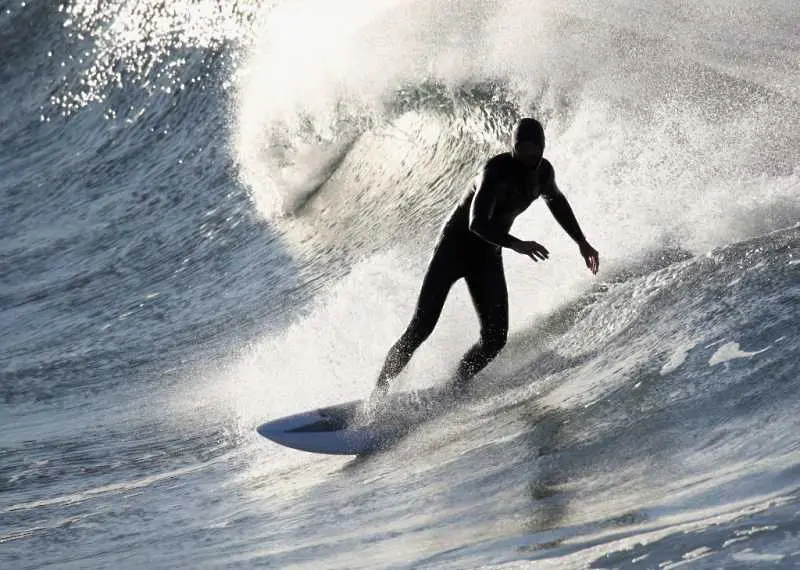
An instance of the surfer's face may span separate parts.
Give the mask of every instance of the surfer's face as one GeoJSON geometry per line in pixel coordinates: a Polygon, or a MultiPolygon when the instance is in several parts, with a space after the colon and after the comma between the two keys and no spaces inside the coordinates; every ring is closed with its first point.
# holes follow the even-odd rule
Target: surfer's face
{"type": "Polygon", "coordinates": [[[513,157],[527,166],[534,167],[538,166],[543,156],[543,146],[534,141],[521,141],[514,144],[513,149],[513,157]]]}

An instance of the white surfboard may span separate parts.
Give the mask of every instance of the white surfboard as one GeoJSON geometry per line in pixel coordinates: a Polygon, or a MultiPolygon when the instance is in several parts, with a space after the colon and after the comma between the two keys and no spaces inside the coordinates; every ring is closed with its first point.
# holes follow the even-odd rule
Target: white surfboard
{"type": "Polygon", "coordinates": [[[366,400],[358,400],[291,415],[270,421],[257,427],[257,432],[264,437],[283,446],[309,452],[328,454],[357,455],[374,452],[403,436],[412,428],[444,412],[454,402],[451,394],[442,388],[431,388],[424,390],[389,395],[379,406],[371,408],[366,400]]]}

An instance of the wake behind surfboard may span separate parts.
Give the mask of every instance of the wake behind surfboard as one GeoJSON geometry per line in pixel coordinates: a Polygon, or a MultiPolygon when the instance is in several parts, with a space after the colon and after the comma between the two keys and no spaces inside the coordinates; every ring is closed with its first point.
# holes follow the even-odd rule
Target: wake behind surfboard
{"type": "Polygon", "coordinates": [[[314,453],[349,455],[360,455],[376,451],[400,438],[416,426],[445,412],[453,402],[452,394],[441,388],[430,388],[423,390],[389,395],[377,408],[371,408],[366,400],[356,400],[332,406],[320,408],[276,419],[258,426],[257,432],[264,437],[283,446],[314,453]]]}

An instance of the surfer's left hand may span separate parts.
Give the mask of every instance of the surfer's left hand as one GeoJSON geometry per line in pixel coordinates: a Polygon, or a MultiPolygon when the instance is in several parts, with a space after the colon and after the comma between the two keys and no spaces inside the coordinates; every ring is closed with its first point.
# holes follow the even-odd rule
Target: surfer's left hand
{"type": "Polygon", "coordinates": [[[581,254],[584,258],[587,268],[595,275],[599,269],[599,253],[586,241],[585,241],[579,245],[581,254]]]}

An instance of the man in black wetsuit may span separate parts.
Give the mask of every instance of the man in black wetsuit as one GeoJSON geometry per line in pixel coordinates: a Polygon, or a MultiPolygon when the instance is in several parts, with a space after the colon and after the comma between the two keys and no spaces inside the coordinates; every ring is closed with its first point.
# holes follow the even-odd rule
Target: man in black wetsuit
{"type": "Polygon", "coordinates": [[[508,328],[508,300],[501,251],[504,247],[530,257],[533,261],[546,260],[550,254],[544,246],[534,241],[523,241],[508,233],[516,217],[540,196],[544,198],[552,214],[562,227],[577,244],[588,268],[596,275],[599,267],[599,254],[586,240],[568,202],[555,183],[553,166],[543,156],[545,143],[543,127],[536,119],[522,118],[514,128],[512,152],[499,154],[488,160],[478,184],[465,193],[443,227],[423,281],[413,318],[403,334],[390,350],[379,376],[373,397],[383,395],[388,391],[389,381],[401,372],[415,351],[434,329],[451,286],[460,278],[464,278],[480,321],[480,339],[462,358],[451,386],[462,391],[470,378],[485,367],[505,346],[508,328]]]}

